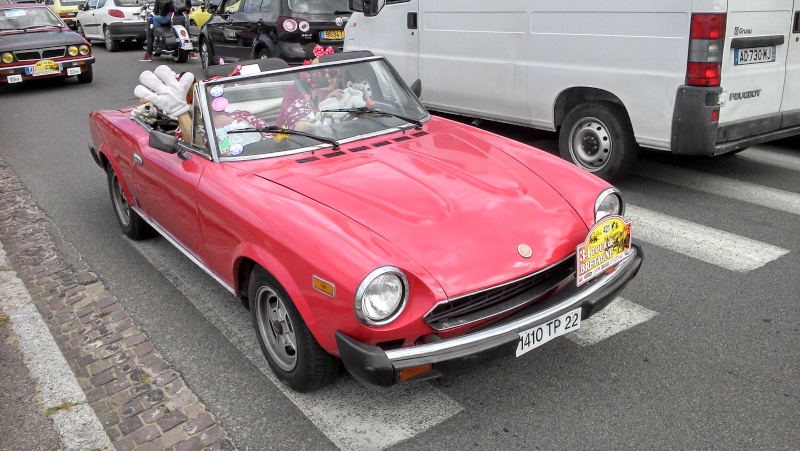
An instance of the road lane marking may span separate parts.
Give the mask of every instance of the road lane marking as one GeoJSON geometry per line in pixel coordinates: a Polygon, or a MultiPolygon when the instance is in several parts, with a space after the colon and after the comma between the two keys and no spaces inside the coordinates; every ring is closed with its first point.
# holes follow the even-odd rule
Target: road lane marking
{"type": "Polygon", "coordinates": [[[614,335],[643,323],[655,317],[657,313],[619,296],[604,309],[590,318],[581,322],[581,327],[576,331],[564,336],[582,347],[594,345],[614,335]]]}
{"type": "Polygon", "coordinates": [[[637,175],[662,182],[745,202],[793,214],[800,215],[800,194],[767,187],[734,179],[668,165],[651,161],[642,160],[634,172],[637,175]]]}
{"type": "Polygon", "coordinates": [[[755,240],[710,227],[687,221],[629,204],[626,208],[626,219],[633,221],[632,234],[634,238],[669,249],[682,254],[732,271],[745,273],[759,268],[790,252],[788,250],[755,240]]]}
{"type": "Polygon", "coordinates": [[[461,412],[463,407],[442,392],[425,382],[392,388],[388,391],[378,392],[367,388],[352,378],[343,378],[325,389],[307,394],[296,393],[279,381],[271,371],[258,345],[249,312],[238,303],[224,287],[209,283],[213,280],[164,239],[132,242],[134,248],[169,280],[231,343],[257,367],[340,449],[353,450],[377,450],[386,448],[413,437],[461,412]]]}
{"type": "Polygon", "coordinates": [[[755,148],[751,148],[736,156],[737,159],[745,159],[755,163],[763,164],[790,170],[800,171],[800,158],[795,156],[778,153],[755,148]]]}

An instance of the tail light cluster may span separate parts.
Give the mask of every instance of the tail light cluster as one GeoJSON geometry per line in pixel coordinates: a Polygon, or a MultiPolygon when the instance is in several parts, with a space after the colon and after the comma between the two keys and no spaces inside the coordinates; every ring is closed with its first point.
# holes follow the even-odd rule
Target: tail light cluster
{"type": "Polygon", "coordinates": [[[111,17],[122,18],[124,18],[125,17],[123,12],[120,10],[114,9],[110,9],[109,8],[108,13],[111,17]]]}
{"type": "Polygon", "coordinates": [[[690,37],[690,49],[687,69],[686,84],[692,86],[721,86],[721,70],[726,28],[726,14],[692,14],[690,37]]]}
{"type": "Polygon", "coordinates": [[[306,20],[296,19],[289,17],[278,18],[278,22],[280,30],[286,32],[293,33],[298,31],[304,33],[309,31],[310,25],[306,20]]]}

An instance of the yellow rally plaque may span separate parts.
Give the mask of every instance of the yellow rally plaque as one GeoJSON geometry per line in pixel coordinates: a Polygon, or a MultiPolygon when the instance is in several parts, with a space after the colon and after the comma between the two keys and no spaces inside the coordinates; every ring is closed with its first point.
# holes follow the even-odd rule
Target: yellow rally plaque
{"type": "Polygon", "coordinates": [[[580,286],[603,273],[604,271],[628,257],[631,251],[631,223],[626,221],[620,216],[612,216],[601,219],[590,231],[585,241],[576,248],[577,267],[576,284],[580,286]]]}
{"type": "Polygon", "coordinates": [[[37,62],[35,66],[31,67],[30,74],[34,76],[47,75],[57,73],[61,71],[59,64],[53,61],[49,60],[42,60],[37,62]]]}

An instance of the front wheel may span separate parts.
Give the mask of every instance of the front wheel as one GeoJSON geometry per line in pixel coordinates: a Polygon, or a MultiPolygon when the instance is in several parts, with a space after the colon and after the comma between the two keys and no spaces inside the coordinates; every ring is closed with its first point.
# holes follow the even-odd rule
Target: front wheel
{"type": "Polygon", "coordinates": [[[205,69],[213,65],[212,56],[210,46],[208,42],[203,38],[200,43],[200,50],[199,48],[201,62],[203,69],[205,69]]]}
{"type": "Polygon", "coordinates": [[[266,59],[271,58],[270,52],[267,49],[263,49],[259,51],[258,55],[258,59],[266,59]]]}
{"type": "Polygon", "coordinates": [[[150,237],[154,234],[154,230],[130,207],[119,179],[111,164],[109,163],[107,171],[108,184],[113,208],[120,227],[125,235],[134,240],[139,240],[150,237]]]}
{"type": "Polygon", "coordinates": [[[248,291],[249,305],[256,334],[263,353],[274,374],[293,389],[299,392],[307,392],[319,389],[333,382],[341,371],[341,361],[324,350],[313,336],[285,290],[266,270],[258,266],[252,272],[248,291]]]}
{"type": "Polygon", "coordinates": [[[107,27],[104,30],[104,40],[106,49],[110,52],[115,52],[119,50],[120,46],[120,41],[114,40],[110,32],[107,27]]]}
{"type": "Polygon", "coordinates": [[[607,181],[613,181],[622,177],[632,168],[638,153],[638,148],[628,116],[621,106],[607,102],[590,102],[576,107],[569,112],[564,120],[559,133],[559,145],[560,155],[565,159],[607,181]]]}
{"type": "Polygon", "coordinates": [[[89,65],[86,71],[81,73],[82,74],[77,75],[77,78],[78,82],[82,84],[91,83],[93,79],[93,69],[91,65],[89,65]]]}
{"type": "Polygon", "coordinates": [[[180,63],[184,63],[188,60],[189,54],[189,52],[183,49],[179,48],[177,48],[173,53],[172,57],[175,62],[180,63]]]}

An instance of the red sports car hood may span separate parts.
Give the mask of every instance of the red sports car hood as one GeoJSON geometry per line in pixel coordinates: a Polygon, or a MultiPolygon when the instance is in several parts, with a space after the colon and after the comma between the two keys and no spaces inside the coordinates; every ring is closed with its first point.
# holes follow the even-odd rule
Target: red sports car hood
{"type": "Polygon", "coordinates": [[[299,192],[352,218],[394,244],[423,266],[451,296],[498,284],[545,267],[570,255],[587,234],[587,229],[570,205],[538,176],[502,151],[458,126],[438,123],[435,119],[425,127],[429,133],[418,137],[411,131],[342,147],[343,155],[326,157],[317,152],[318,161],[297,162],[308,154],[289,160],[262,160],[236,164],[240,168],[299,192]],[[534,251],[530,258],[523,258],[518,251],[520,244],[527,244],[534,251]],[[368,146],[365,150],[350,151],[360,146],[368,146]]]}

